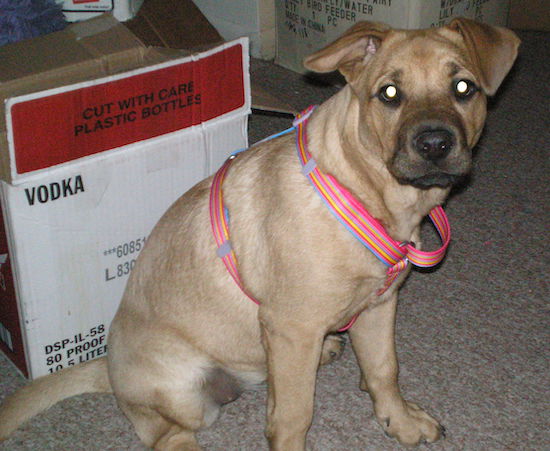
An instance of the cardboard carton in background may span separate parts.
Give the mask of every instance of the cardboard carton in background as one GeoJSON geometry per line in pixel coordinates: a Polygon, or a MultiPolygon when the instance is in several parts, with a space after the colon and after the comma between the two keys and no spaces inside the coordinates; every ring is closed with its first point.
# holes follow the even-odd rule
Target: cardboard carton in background
{"type": "Polygon", "coordinates": [[[196,5],[210,22],[226,40],[230,40],[245,36],[249,37],[250,43],[251,55],[258,58],[267,59],[273,59],[275,55],[275,36],[276,32],[275,19],[275,4],[279,0],[245,0],[233,1],[211,0],[193,0],[196,5]]]}
{"type": "Polygon", "coordinates": [[[0,347],[26,376],[33,378],[100,356],[106,352],[106,334],[121,297],[128,276],[149,233],[162,214],[185,191],[218,168],[230,153],[247,145],[247,119],[250,109],[247,39],[241,39],[190,55],[179,50],[150,48],[114,18],[107,15],[73,25],[61,32],[0,48],[1,105],[0,128],[0,194],[2,217],[0,224],[0,347]]]}
{"type": "Polygon", "coordinates": [[[446,24],[453,18],[463,16],[495,25],[506,26],[509,4],[509,0],[395,0],[375,1],[371,0],[343,2],[339,1],[314,0],[310,1],[289,0],[284,2],[276,2],[277,38],[277,48],[276,63],[300,73],[306,72],[302,64],[304,58],[333,41],[358,21],[365,20],[383,22],[397,28],[411,29],[416,28],[427,28],[446,24]]]}

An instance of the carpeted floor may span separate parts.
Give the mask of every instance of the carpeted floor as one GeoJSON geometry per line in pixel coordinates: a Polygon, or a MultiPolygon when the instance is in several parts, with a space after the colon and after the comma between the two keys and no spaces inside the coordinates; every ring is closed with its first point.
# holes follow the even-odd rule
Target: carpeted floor
{"type": "MultiPolygon", "coordinates": [[[[548,234],[550,227],[549,157],[550,139],[550,33],[523,32],[521,54],[516,66],[491,106],[485,133],[476,153],[474,175],[468,185],[453,194],[446,209],[453,228],[453,241],[447,259],[437,271],[430,273],[413,272],[402,291],[398,317],[397,338],[401,369],[401,386],[407,398],[425,407],[445,425],[448,432],[446,440],[428,446],[422,445],[419,450],[539,451],[550,450],[550,395],[549,378],[550,344],[548,274],[549,263],[548,234]]],[[[31,421],[0,446],[0,450],[87,450],[143,450],[129,423],[117,408],[112,395],[86,395],[65,401],[31,421]]],[[[368,396],[358,390],[359,372],[349,345],[342,359],[319,370],[314,423],[308,437],[308,449],[318,451],[345,450],[400,450],[398,444],[385,436],[375,422],[368,396]]],[[[201,444],[210,451],[263,450],[268,448],[263,435],[266,391],[246,392],[238,401],[225,407],[218,422],[199,436],[201,444]]],[[[266,62],[252,61],[252,78],[279,90],[281,98],[300,108],[322,101],[334,92],[334,87],[308,82],[302,77],[266,62]]],[[[289,127],[290,119],[254,113],[250,120],[250,142],[289,127]]],[[[2,356],[0,362],[0,398],[25,383],[2,356]]],[[[432,230],[426,228],[426,240],[433,236],[432,230]]]]}

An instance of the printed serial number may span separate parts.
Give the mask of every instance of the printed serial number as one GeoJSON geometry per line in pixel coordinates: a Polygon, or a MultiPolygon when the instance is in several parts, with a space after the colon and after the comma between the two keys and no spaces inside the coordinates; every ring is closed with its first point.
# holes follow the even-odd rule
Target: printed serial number
{"type": "Polygon", "coordinates": [[[146,237],[142,237],[118,245],[108,249],[102,253],[106,256],[113,256],[119,259],[125,259],[125,261],[118,263],[104,269],[105,277],[105,281],[108,282],[124,277],[128,276],[134,267],[136,262],[137,257],[128,259],[141,251],[146,243],[146,237]]]}
{"type": "Polygon", "coordinates": [[[107,282],[129,275],[136,263],[136,258],[131,260],[127,261],[120,264],[116,265],[116,268],[105,268],[105,279],[107,282]]]}
{"type": "Polygon", "coordinates": [[[140,252],[145,244],[146,240],[146,237],[142,237],[125,243],[114,246],[108,249],[103,252],[104,256],[114,255],[118,258],[120,258],[140,252]]]}

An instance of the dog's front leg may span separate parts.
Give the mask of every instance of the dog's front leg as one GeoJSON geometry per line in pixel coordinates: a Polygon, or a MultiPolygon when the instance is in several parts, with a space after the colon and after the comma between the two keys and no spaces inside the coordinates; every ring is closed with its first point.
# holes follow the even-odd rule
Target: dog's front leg
{"type": "Polygon", "coordinates": [[[323,334],[316,331],[310,331],[303,325],[289,321],[262,320],[263,341],[267,356],[268,370],[268,390],[267,423],[266,434],[272,451],[303,451],[305,447],[305,438],[312,421],[316,373],[319,365],[323,341],[323,334]]]}
{"type": "Polygon", "coordinates": [[[368,391],[374,404],[375,415],[387,434],[398,439],[402,443],[408,445],[416,445],[422,441],[433,442],[440,438],[444,430],[440,424],[416,405],[403,400],[398,384],[398,365],[395,347],[395,317],[397,301],[397,294],[385,302],[364,311],[350,330],[352,345],[357,357],[362,372],[361,389],[368,391]]]}

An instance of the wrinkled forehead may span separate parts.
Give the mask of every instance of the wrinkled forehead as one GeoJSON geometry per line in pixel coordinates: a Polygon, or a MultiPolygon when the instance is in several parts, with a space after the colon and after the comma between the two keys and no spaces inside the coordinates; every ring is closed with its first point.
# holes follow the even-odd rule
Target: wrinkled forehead
{"type": "Polygon", "coordinates": [[[404,83],[410,82],[437,83],[460,74],[474,76],[468,56],[460,41],[460,37],[455,33],[439,29],[431,30],[407,31],[395,31],[384,41],[379,50],[376,67],[372,68],[376,71],[375,76],[389,76],[396,82],[400,81],[404,83]]]}

